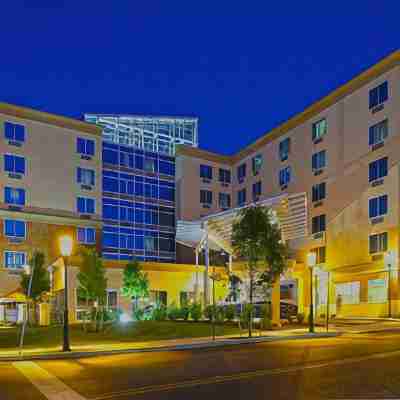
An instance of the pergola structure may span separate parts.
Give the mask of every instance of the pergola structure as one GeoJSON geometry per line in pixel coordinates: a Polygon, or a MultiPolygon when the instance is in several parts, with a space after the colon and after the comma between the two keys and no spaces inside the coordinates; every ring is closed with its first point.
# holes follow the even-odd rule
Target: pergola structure
{"type": "Polygon", "coordinates": [[[232,267],[233,250],[231,241],[232,227],[240,212],[244,208],[256,205],[262,206],[268,208],[272,218],[279,226],[281,230],[283,240],[286,241],[307,236],[307,196],[305,192],[291,195],[284,194],[244,206],[235,208],[209,215],[195,221],[188,221],[178,220],[177,224],[176,239],[177,242],[194,249],[196,256],[196,265],[198,265],[199,255],[200,251],[204,250],[205,254],[204,297],[205,304],[209,304],[209,249],[222,250],[229,255],[229,267],[230,271],[232,267]]]}

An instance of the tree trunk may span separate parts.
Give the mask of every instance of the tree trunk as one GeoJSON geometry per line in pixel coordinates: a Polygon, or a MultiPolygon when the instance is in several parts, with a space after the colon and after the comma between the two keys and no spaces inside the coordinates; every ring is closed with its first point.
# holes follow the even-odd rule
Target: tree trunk
{"type": "Polygon", "coordinates": [[[253,305],[253,272],[251,268],[250,273],[250,285],[249,292],[250,308],[249,313],[248,330],[249,336],[251,339],[252,335],[252,317],[253,309],[252,311],[253,305]]]}

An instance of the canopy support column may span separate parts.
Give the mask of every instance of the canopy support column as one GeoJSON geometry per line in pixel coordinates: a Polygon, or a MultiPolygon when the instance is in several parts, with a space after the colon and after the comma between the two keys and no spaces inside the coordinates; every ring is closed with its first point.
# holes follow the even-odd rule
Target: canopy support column
{"type": "Polygon", "coordinates": [[[199,251],[196,247],[195,252],[195,263],[196,267],[195,280],[195,299],[196,303],[199,302],[200,298],[199,293],[199,251]]]}
{"type": "Polygon", "coordinates": [[[204,304],[205,306],[209,305],[210,300],[209,291],[209,249],[208,232],[206,232],[204,244],[205,258],[204,282],[204,304]]]}

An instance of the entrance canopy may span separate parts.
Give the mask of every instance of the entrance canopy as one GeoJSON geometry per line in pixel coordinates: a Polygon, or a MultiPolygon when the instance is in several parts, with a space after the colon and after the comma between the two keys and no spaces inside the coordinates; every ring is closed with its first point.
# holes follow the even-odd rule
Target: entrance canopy
{"type": "Polygon", "coordinates": [[[239,207],[206,216],[196,221],[188,221],[178,220],[177,224],[176,239],[178,243],[194,248],[197,252],[203,247],[206,241],[209,248],[216,250],[221,249],[229,254],[233,253],[231,241],[232,229],[233,224],[242,209],[256,205],[265,207],[269,209],[274,220],[280,227],[282,234],[282,239],[286,241],[292,239],[303,237],[307,235],[307,199],[306,192],[292,195],[284,194],[257,202],[243,207],[239,207]]]}

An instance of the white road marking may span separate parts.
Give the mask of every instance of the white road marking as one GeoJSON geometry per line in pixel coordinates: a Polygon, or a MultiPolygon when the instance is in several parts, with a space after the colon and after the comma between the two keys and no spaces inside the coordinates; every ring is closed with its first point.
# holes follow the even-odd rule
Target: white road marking
{"type": "Polygon", "coordinates": [[[56,377],[45,370],[33,362],[28,361],[14,362],[12,365],[17,369],[49,400],[87,400],[87,399],[71,389],[64,383],[56,377]]]}

